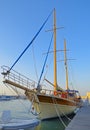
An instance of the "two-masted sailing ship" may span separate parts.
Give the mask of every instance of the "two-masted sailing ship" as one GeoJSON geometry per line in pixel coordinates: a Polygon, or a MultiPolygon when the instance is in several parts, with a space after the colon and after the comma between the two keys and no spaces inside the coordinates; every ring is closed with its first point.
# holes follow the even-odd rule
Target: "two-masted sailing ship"
{"type": "Polygon", "coordinates": [[[78,91],[74,90],[70,90],[68,84],[68,74],[67,65],[66,48],[66,42],[64,39],[64,51],[65,57],[64,55],[65,60],[66,78],[66,86],[65,90],[59,87],[57,83],[57,58],[56,51],[57,53],[56,46],[56,13],[54,8],[54,25],[53,29],[54,35],[54,51],[53,49],[54,57],[54,83],[52,83],[46,79],[46,81],[52,85],[53,86],[53,90],[43,89],[42,85],[38,84],[37,84],[31,80],[13,70],[8,73],[8,68],[5,66],[3,66],[3,73],[2,73],[4,76],[4,83],[6,83],[21,89],[25,91],[25,94],[31,102],[31,103],[34,107],[37,112],[38,116],[42,119],[46,119],[53,118],[60,116],[62,116],[73,113],[79,106],[80,108],[81,102],[81,98],[78,93],[78,91]]]}

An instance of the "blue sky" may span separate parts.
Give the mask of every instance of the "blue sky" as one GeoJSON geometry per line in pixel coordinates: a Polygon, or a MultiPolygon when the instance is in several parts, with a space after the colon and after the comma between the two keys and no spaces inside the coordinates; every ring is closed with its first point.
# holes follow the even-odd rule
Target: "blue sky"
{"type": "MultiPolygon", "coordinates": [[[[53,8],[57,9],[56,10],[57,20],[57,27],[64,26],[64,29],[58,30],[57,31],[57,48],[59,49],[63,49],[63,44],[64,38],[66,39],[67,43],[67,47],[70,51],[67,52],[68,59],[69,58],[77,59],[74,61],[68,61],[69,81],[69,86],[71,85],[72,86],[80,91],[81,95],[85,95],[87,91],[90,91],[90,78],[89,80],[90,74],[90,57],[89,59],[90,53],[90,39],[89,41],[90,35],[90,1],[88,0],[0,0],[0,66],[5,65],[9,66],[11,67],[14,62],[25,48],[32,39],[53,8]]],[[[13,69],[14,69],[27,76],[32,79],[38,80],[37,79],[35,69],[34,62],[36,63],[37,73],[38,73],[38,77],[40,76],[41,68],[42,68],[45,57],[44,52],[47,52],[47,48],[48,48],[51,36],[51,32],[46,33],[45,30],[51,29],[53,24],[53,16],[51,16],[47,23],[39,35],[36,39],[33,44],[14,67],[13,69]],[[35,58],[33,61],[33,49],[34,51],[35,58]]],[[[65,76],[64,63],[62,62],[63,63],[58,63],[58,82],[63,89],[65,85],[65,76]]],[[[48,71],[46,76],[52,83],[53,77],[53,65],[51,65],[51,62],[53,58],[53,54],[50,54],[47,64],[52,66],[48,67],[48,71]]],[[[58,53],[58,60],[63,59],[63,53],[59,52],[61,53],[58,53]]],[[[1,91],[2,89],[2,77],[0,74],[1,79],[0,86],[1,91]]],[[[53,47],[53,45],[52,44],[51,51],[53,47]]]]}

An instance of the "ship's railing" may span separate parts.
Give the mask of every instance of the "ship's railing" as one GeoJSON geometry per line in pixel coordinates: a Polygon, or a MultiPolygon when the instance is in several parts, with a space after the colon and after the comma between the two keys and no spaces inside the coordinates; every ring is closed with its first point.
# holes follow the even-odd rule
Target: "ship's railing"
{"type": "Polygon", "coordinates": [[[61,98],[68,98],[67,92],[56,91],[45,89],[41,89],[40,94],[47,95],[51,96],[49,95],[61,98]]]}
{"type": "MultiPolygon", "coordinates": [[[[8,80],[16,84],[13,85],[17,85],[17,84],[23,87],[29,88],[30,89],[34,91],[37,91],[36,87],[37,89],[37,83],[34,81],[21,74],[14,70],[11,70],[9,73],[9,70],[10,68],[6,66],[3,66],[1,67],[3,71],[2,73],[4,76],[4,80],[8,80]]],[[[40,85],[41,87],[40,94],[50,95],[54,96],[53,95],[57,97],[67,98],[67,93],[65,92],[56,91],[54,92],[53,90],[45,89],[44,90],[45,86],[46,85],[40,85]]]]}
{"type": "MultiPolygon", "coordinates": [[[[1,67],[3,71],[2,72],[3,76],[4,74],[4,81],[7,80],[12,81],[10,82],[16,83],[13,85],[17,84],[22,86],[33,90],[34,91],[35,91],[37,87],[37,83],[34,81],[30,79],[18,72],[14,70],[11,70],[9,73],[8,70],[11,69],[7,66],[3,66],[1,67]]],[[[43,89],[44,86],[44,88],[47,86],[43,85],[40,85],[41,87],[40,93],[42,94],[49,95],[53,95],[53,90],[43,89]]]]}
{"type": "Polygon", "coordinates": [[[3,66],[1,67],[3,71],[2,73],[4,76],[4,80],[6,80],[6,79],[11,81],[15,83],[28,88],[31,89],[35,88],[37,84],[36,82],[32,80],[21,74],[14,70],[13,70],[9,72],[8,71],[10,68],[7,66],[3,66]]]}
{"type": "Polygon", "coordinates": [[[41,89],[40,93],[44,95],[54,95],[54,94],[53,90],[45,89],[41,89]]]}

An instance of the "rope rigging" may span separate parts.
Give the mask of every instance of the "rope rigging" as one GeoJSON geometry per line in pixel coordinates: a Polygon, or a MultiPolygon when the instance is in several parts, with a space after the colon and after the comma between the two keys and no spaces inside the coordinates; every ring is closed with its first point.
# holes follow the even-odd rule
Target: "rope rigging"
{"type": "MultiPolygon", "coordinates": [[[[34,116],[38,116],[41,112],[37,113],[36,110],[32,109],[34,99],[34,95],[33,97],[30,105],[30,108],[27,107],[25,103],[23,103],[23,101],[18,98],[18,100],[25,109],[26,110],[27,110],[28,115],[30,113],[34,115],[34,116]]],[[[15,88],[12,87],[12,86],[5,84],[5,85],[14,95],[16,93],[18,97],[19,95],[20,97],[20,94],[15,86],[15,88]],[[15,93],[13,93],[14,91],[15,93]],[[10,88],[9,89],[9,87],[10,87],[10,88]],[[12,92],[12,90],[13,90],[13,91],[12,92]]]]}
{"type": "MultiPolygon", "coordinates": [[[[20,95],[16,88],[13,88],[12,85],[3,84],[10,90],[10,93],[11,91],[14,95],[16,93],[18,97],[20,95]],[[15,93],[14,94],[14,92],[15,92],[15,93]]],[[[29,111],[27,106],[18,98],[19,101],[27,111],[29,111]]]]}
{"type": "Polygon", "coordinates": [[[61,114],[65,116],[63,117],[66,117],[66,120],[67,118],[70,123],[71,119],[66,115],[65,114],[61,109],[58,109],[58,105],[56,99],[52,97],[52,98],[56,112],[59,118],[59,119],[65,128],[66,128],[66,124],[61,117],[59,113],[59,110],[61,114]]]}
{"type": "Polygon", "coordinates": [[[52,96],[52,98],[56,112],[59,118],[59,119],[63,125],[64,127],[65,129],[66,127],[66,125],[62,119],[60,115],[56,105],[57,105],[56,102],[56,101],[52,96]]]}
{"type": "Polygon", "coordinates": [[[43,65],[42,72],[41,70],[40,78],[39,78],[37,87],[39,90],[40,86],[40,82],[42,77],[42,75],[44,71],[44,70],[47,60],[50,49],[53,37],[53,34],[52,34],[49,46],[45,60],[44,64],[43,65]]]}
{"type": "Polygon", "coordinates": [[[51,12],[46,19],[40,28],[31,41],[26,47],[16,60],[11,67],[7,72],[8,73],[9,73],[19,60],[30,46],[39,34],[47,22],[53,11],[51,11],[51,12]]]}
{"type": "Polygon", "coordinates": [[[32,45],[32,48],[33,60],[35,71],[36,77],[38,82],[38,76],[36,64],[36,61],[34,53],[34,47],[32,45]]]}

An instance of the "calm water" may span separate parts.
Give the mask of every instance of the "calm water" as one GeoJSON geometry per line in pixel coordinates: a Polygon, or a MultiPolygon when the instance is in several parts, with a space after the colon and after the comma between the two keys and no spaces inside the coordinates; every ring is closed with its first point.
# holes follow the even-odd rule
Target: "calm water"
{"type": "MultiPolygon", "coordinates": [[[[29,112],[30,110],[30,101],[26,100],[21,100],[22,99],[18,100],[4,101],[0,101],[0,116],[1,118],[2,111],[7,110],[11,110],[11,114],[13,118],[27,118],[25,119],[36,118],[29,112]]],[[[45,121],[41,121],[41,123],[34,129],[37,130],[65,130],[65,128],[63,124],[62,123],[59,118],[54,119],[45,121]]],[[[65,116],[63,119],[62,117],[62,119],[66,125],[70,122],[65,116]]],[[[71,118],[74,116],[69,117],[71,118]]]]}

